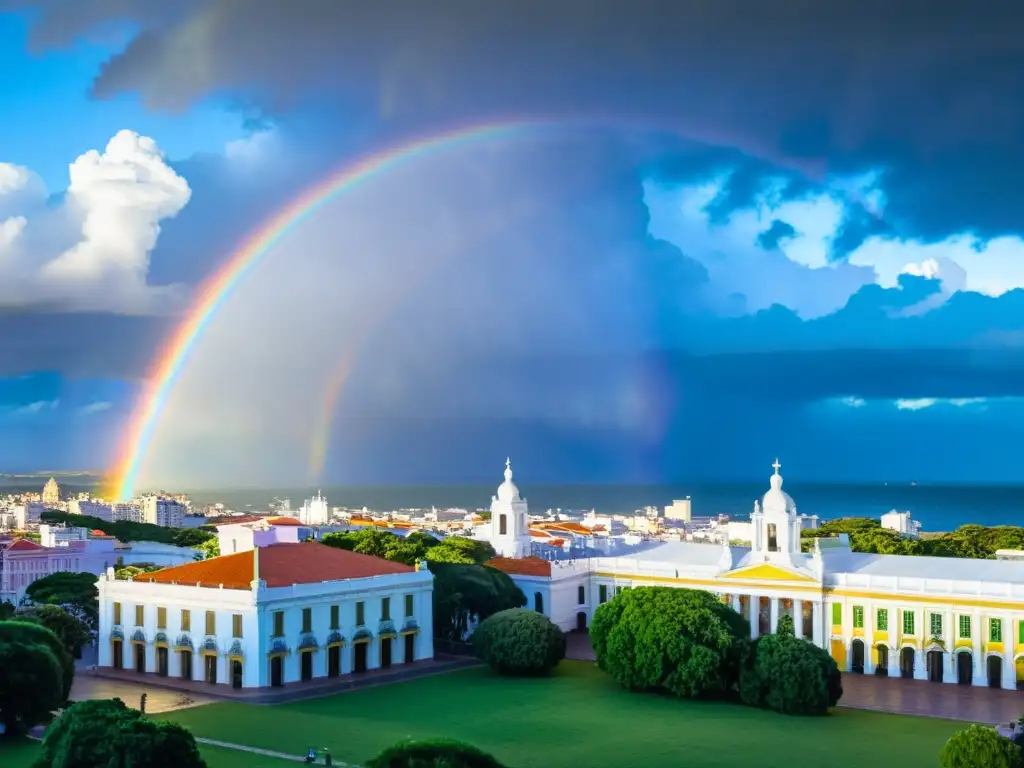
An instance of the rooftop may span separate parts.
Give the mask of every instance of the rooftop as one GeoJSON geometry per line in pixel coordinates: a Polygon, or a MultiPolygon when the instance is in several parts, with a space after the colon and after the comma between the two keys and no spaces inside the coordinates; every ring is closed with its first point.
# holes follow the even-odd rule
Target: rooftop
{"type": "MultiPolygon", "coordinates": [[[[414,572],[414,567],[403,564],[311,542],[303,543],[281,543],[259,548],[259,578],[265,581],[268,587],[279,587],[414,572]]],[[[254,550],[218,557],[135,576],[132,581],[249,590],[254,577],[254,550]]]]}
{"type": "Polygon", "coordinates": [[[484,564],[511,575],[532,576],[551,577],[551,562],[534,556],[522,558],[516,558],[496,557],[484,564]]]}

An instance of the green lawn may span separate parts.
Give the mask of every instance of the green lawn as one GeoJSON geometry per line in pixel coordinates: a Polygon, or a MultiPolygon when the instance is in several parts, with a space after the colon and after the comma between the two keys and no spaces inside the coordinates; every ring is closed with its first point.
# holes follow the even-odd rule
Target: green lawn
{"type": "MultiPolygon", "coordinates": [[[[284,768],[293,764],[287,761],[249,754],[238,751],[213,747],[201,746],[200,751],[210,768],[284,768]]],[[[4,768],[29,768],[36,756],[39,747],[37,742],[23,741],[8,744],[0,739],[0,765],[4,768]]]]}
{"type": "Polygon", "coordinates": [[[405,738],[454,737],[473,743],[514,768],[624,768],[631,765],[646,768],[737,768],[756,765],[760,768],[898,768],[935,766],[944,741],[964,723],[843,709],[824,718],[795,718],[729,704],[681,701],[659,696],[626,692],[588,662],[563,662],[551,679],[501,679],[482,667],[286,705],[270,706],[220,703],[178,711],[168,715],[201,736],[300,755],[308,746],[329,747],[336,759],[360,764],[386,745],[405,738]]]}

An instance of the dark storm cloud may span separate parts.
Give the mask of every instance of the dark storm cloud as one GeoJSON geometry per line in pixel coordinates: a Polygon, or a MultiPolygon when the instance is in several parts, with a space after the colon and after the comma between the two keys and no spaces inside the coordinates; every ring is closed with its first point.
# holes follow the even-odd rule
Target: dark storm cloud
{"type": "Polygon", "coordinates": [[[293,3],[266,0],[154,3],[144,0],[5,0],[8,7],[40,7],[44,12],[33,36],[38,45],[62,45],[103,20],[131,19],[144,31],[104,67],[93,88],[99,98],[137,90],[153,105],[177,110],[210,94],[237,94],[279,113],[301,103],[334,104],[343,119],[372,114],[399,130],[511,115],[624,116],[626,121],[648,121],[763,155],[792,157],[830,170],[858,170],[880,164],[893,169],[889,192],[891,213],[930,236],[968,227],[991,234],[1024,227],[1019,179],[1024,153],[1018,138],[1024,126],[1024,39],[1019,34],[1024,15],[1019,3],[1003,0],[969,3],[781,0],[773,3],[588,0],[491,2],[389,0],[372,3],[315,0],[293,3]]]}

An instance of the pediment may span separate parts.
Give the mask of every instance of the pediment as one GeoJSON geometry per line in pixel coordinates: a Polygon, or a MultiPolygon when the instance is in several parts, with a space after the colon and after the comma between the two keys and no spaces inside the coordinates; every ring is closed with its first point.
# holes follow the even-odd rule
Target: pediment
{"type": "Polygon", "coordinates": [[[729,571],[720,575],[720,579],[735,579],[765,581],[781,581],[792,582],[819,583],[816,579],[790,569],[771,564],[756,564],[729,571]]]}

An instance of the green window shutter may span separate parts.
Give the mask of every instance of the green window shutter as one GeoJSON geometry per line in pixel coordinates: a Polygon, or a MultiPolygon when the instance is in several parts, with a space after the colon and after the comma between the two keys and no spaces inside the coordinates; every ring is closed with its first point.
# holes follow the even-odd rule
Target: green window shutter
{"type": "Polygon", "coordinates": [[[1024,645],[1024,621],[1018,621],[1018,642],[1024,645]]]}
{"type": "Polygon", "coordinates": [[[915,635],[915,613],[912,611],[903,611],[903,635],[915,635]]]}
{"type": "Polygon", "coordinates": [[[971,616],[959,616],[959,634],[962,639],[971,639],[971,616]]]}
{"type": "Polygon", "coordinates": [[[832,603],[832,625],[842,625],[842,605],[838,603],[832,603]]]}
{"type": "Polygon", "coordinates": [[[603,585],[599,585],[599,602],[602,604],[607,602],[607,585],[601,584],[603,585]]]}
{"type": "Polygon", "coordinates": [[[862,606],[853,606],[853,624],[854,628],[863,628],[864,624],[864,615],[862,606]]]}
{"type": "Polygon", "coordinates": [[[1002,643],[1002,623],[1000,619],[990,619],[990,642],[997,643],[1002,643]]]}
{"type": "Polygon", "coordinates": [[[942,633],[942,618],[941,614],[933,613],[930,616],[930,629],[932,637],[941,637],[942,633]]]}
{"type": "Polygon", "coordinates": [[[888,631],[888,613],[887,609],[878,609],[877,614],[877,629],[880,631],[888,631]]]}

